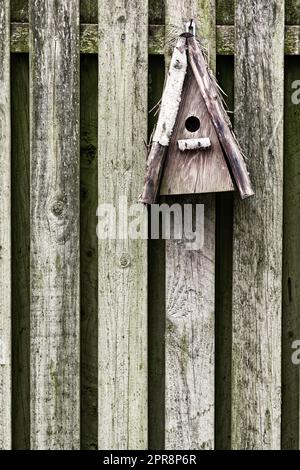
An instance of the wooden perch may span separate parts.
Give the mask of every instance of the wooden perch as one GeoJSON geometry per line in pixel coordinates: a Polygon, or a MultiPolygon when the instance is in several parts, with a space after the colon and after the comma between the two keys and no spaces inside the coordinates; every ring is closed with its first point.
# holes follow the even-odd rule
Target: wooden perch
{"type": "Polygon", "coordinates": [[[246,166],[235,136],[232,131],[228,116],[224,108],[220,98],[215,84],[208,71],[207,65],[197,42],[193,36],[187,38],[189,61],[190,64],[202,95],[224,151],[226,155],[237,187],[242,199],[252,196],[254,193],[246,166]]]}
{"type": "Polygon", "coordinates": [[[211,143],[210,138],[205,137],[207,138],[189,139],[184,139],[178,140],[178,148],[182,151],[190,150],[203,149],[207,149],[211,147],[211,143]]]}
{"type": "Polygon", "coordinates": [[[158,121],[155,133],[153,139],[153,143],[148,157],[147,164],[146,174],[143,192],[139,198],[141,202],[148,204],[155,203],[158,195],[162,172],[169,143],[175,123],[181,99],[182,90],[187,67],[186,38],[179,36],[172,58],[160,109],[158,121]]]}

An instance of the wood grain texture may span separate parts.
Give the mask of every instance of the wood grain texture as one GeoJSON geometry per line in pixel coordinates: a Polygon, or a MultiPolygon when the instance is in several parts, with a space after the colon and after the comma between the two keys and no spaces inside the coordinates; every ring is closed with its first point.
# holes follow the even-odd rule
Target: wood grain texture
{"type": "MultiPolygon", "coordinates": [[[[221,55],[235,55],[235,27],[230,25],[217,25],[217,53],[221,55]]],[[[285,36],[284,51],[286,55],[299,55],[300,47],[300,25],[286,25],[285,30],[285,36]]],[[[153,44],[152,48],[158,52],[159,42],[158,37],[160,33],[156,32],[155,41],[153,38],[153,44]]]]}
{"type": "Polygon", "coordinates": [[[207,67],[203,54],[197,42],[194,37],[187,38],[189,59],[190,64],[202,96],[213,124],[217,133],[219,140],[227,159],[230,170],[233,176],[236,187],[239,192],[242,199],[252,196],[254,194],[249,174],[238,142],[233,132],[231,124],[227,113],[225,109],[217,86],[207,67]]]}
{"type": "Polygon", "coordinates": [[[284,6],[281,0],[262,2],[258,0],[238,0],[236,12],[235,102],[235,131],[248,156],[249,170],[253,176],[255,197],[243,202],[235,201],[233,271],[233,327],[232,408],[232,448],[237,449],[280,449],[281,381],[281,291],[282,269],[282,194],[283,172],[283,75],[284,43],[284,6]]]}
{"type": "Polygon", "coordinates": [[[10,227],[11,221],[11,186],[10,182],[11,178],[10,139],[11,130],[10,129],[10,48],[9,44],[10,36],[10,9],[9,0],[2,0],[0,3],[0,61],[1,65],[0,70],[0,166],[1,170],[0,175],[0,407],[1,411],[0,416],[0,449],[9,449],[11,446],[11,238],[11,231],[10,227]]]}
{"type": "Polygon", "coordinates": [[[184,86],[181,104],[167,154],[160,192],[163,195],[219,192],[222,191],[232,191],[234,188],[219,140],[196,81],[191,69],[189,66],[184,86]],[[178,147],[178,143],[179,139],[191,139],[194,138],[209,138],[211,143],[211,148],[202,150],[190,150],[183,153],[178,147]],[[190,116],[194,116],[198,118],[200,122],[200,128],[195,132],[189,132],[186,128],[185,123],[190,116]]]}
{"type": "Polygon", "coordinates": [[[12,449],[30,449],[30,162],[29,139],[29,59],[27,54],[13,54],[11,58],[11,112],[12,134],[11,144],[12,160],[12,288],[12,343],[12,449]]]}
{"type": "Polygon", "coordinates": [[[182,90],[185,78],[187,68],[186,39],[183,37],[179,37],[176,43],[172,56],[164,90],[161,99],[158,121],[154,133],[150,152],[147,159],[146,172],[143,191],[140,197],[140,201],[146,204],[152,204],[156,202],[161,182],[161,178],[164,166],[167,150],[174,127],[178,111],[181,101],[182,90]]]}
{"type": "Polygon", "coordinates": [[[32,0],[30,6],[31,40],[30,74],[31,124],[31,449],[75,449],[79,447],[79,249],[79,1],[67,0],[59,3],[46,0],[32,0]]]}
{"type": "MultiPolygon", "coordinates": [[[[210,449],[214,447],[214,326],[215,216],[215,195],[194,196],[193,199],[168,198],[169,203],[180,202],[205,203],[204,248],[200,251],[187,251],[185,244],[174,240],[166,240],[166,299],[165,372],[166,376],[165,407],[165,449],[210,449]]],[[[182,31],[182,24],[189,19],[201,19],[201,28],[197,23],[199,35],[209,41],[211,52],[215,49],[215,27],[210,28],[215,22],[215,13],[214,2],[182,1],[175,3],[171,0],[166,0],[166,30],[168,36],[182,31]]],[[[210,53],[211,65],[214,65],[214,55],[210,53]]]]}
{"type": "Polygon", "coordinates": [[[295,81],[299,79],[300,74],[299,59],[294,57],[286,59],[285,92],[284,139],[284,207],[283,240],[283,286],[282,343],[282,449],[300,450],[300,399],[299,376],[299,366],[294,364],[291,359],[293,352],[292,343],[300,339],[300,318],[299,314],[300,304],[300,293],[299,289],[300,277],[299,269],[300,251],[299,237],[300,229],[300,148],[300,136],[299,132],[300,120],[300,103],[292,102],[292,97],[295,90],[292,86],[295,81]]]}
{"type": "MultiPolygon", "coordinates": [[[[216,38],[217,40],[216,47],[218,55],[234,55],[235,51],[235,33],[234,26],[230,25],[216,25],[216,38]]],[[[80,52],[84,54],[98,54],[98,24],[80,24],[80,52]]],[[[29,30],[28,23],[13,23],[11,25],[11,52],[29,52],[29,30]]],[[[150,24],[148,32],[148,51],[150,55],[163,55],[165,52],[165,29],[164,25],[160,25],[150,24]]],[[[300,45],[300,25],[287,25],[285,29],[285,55],[299,55],[300,45]]]]}
{"type": "Polygon", "coordinates": [[[212,449],[214,445],[214,309],[215,235],[215,197],[210,195],[204,195],[188,199],[177,198],[171,202],[177,202],[197,204],[204,204],[204,237],[205,243],[202,251],[188,251],[184,242],[173,240],[166,240],[166,311],[167,315],[166,326],[166,392],[165,443],[166,449],[212,449]]]}
{"type": "Polygon", "coordinates": [[[80,298],[81,308],[81,378],[80,382],[81,388],[81,449],[89,450],[97,449],[98,445],[98,325],[98,241],[96,233],[96,214],[98,198],[97,184],[98,176],[97,140],[98,130],[98,59],[96,55],[86,55],[81,57],[81,91],[80,100],[81,104],[80,121],[80,189],[81,195],[80,216],[80,274],[81,294],[80,298]]]}
{"type": "Polygon", "coordinates": [[[172,134],[181,100],[182,91],[187,69],[186,39],[184,37],[180,36],[177,41],[173,51],[169,70],[167,75],[165,88],[161,100],[159,117],[153,138],[153,142],[158,142],[162,145],[169,146],[170,138],[172,134]]]}
{"type": "MultiPolygon", "coordinates": [[[[100,449],[139,449],[147,447],[147,247],[146,239],[128,239],[124,238],[99,239],[99,396],[99,431],[98,440],[100,449]]],[[[119,0],[113,3],[107,0],[99,0],[99,58],[99,129],[98,135],[99,155],[98,178],[99,204],[112,204],[117,209],[121,197],[125,198],[129,205],[137,202],[139,193],[142,187],[146,157],[145,142],[147,138],[147,50],[148,8],[147,2],[140,2],[119,0]]],[[[144,206],[140,219],[140,234],[144,233],[147,226],[147,212],[144,206]]],[[[103,221],[99,220],[99,226],[103,228],[103,221]]]]}
{"type": "Polygon", "coordinates": [[[212,68],[215,68],[216,52],[216,15],[215,0],[191,0],[174,2],[170,0],[165,0],[165,33],[166,37],[165,44],[165,55],[169,57],[174,46],[174,38],[178,35],[185,31],[185,23],[191,19],[194,19],[196,26],[196,36],[201,38],[201,42],[208,55],[208,60],[212,68]]]}
{"type": "MultiPolygon", "coordinates": [[[[235,16],[235,0],[217,0],[217,23],[220,25],[233,25],[235,20],[234,16],[235,16]]],[[[292,25],[300,25],[300,0],[285,0],[285,13],[286,23],[292,25]]]]}

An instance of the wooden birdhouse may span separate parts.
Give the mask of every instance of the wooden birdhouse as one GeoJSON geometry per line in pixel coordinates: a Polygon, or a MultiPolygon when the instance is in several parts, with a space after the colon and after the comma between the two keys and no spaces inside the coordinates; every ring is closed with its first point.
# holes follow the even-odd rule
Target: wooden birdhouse
{"type": "Polygon", "coordinates": [[[179,38],[173,53],[166,83],[161,102],[159,117],[148,158],[144,189],[140,199],[144,203],[151,204],[156,202],[159,195],[171,195],[233,191],[236,187],[243,199],[254,194],[245,162],[220,96],[217,84],[208,67],[200,47],[193,34],[184,32],[179,38]]]}

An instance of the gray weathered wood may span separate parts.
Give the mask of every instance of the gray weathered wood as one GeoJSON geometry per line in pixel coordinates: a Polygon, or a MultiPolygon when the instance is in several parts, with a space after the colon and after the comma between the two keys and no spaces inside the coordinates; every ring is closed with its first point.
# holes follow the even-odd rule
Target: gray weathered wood
{"type": "MultiPolygon", "coordinates": [[[[204,245],[201,251],[188,251],[184,243],[179,243],[175,240],[166,240],[166,357],[165,361],[166,365],[165,445],[166,449],[210,449],[214,447],[214,304],[215,196],[207,195],[201,197],[197,196],[187,202],[204,203],[205,221],[204,245]]],[[[198,30],[209,43],[211,64],[214,65],[215,29],[215,13],[214,2],[209,0],[200,2],[195,0],[187,2],[166,0],[166,29],[170,46],[172,42],[172,35],[182,32],[184,22],[194,17],[198,30]]],[[[185,202],[174,197],[169,202],[185,202]]]]}
{"type": "Polygon", "coordinates": [[[79,447],[79,4],[78,0],[67,0],[63,2],[32,0],[30,4],[31,39],[31,55],[30,60],[31,136],[31,448],[36,449],[75,449],[79,447]]]}
{"type": "Polygon", "coordinates": [[[10,178],[11,173],[10,144],[10,15],[9,0],[1,0],[0,5],[0,117],[0,227],[0,411],[0,449],[9,449],[11,445],[11,333],[11,243],[10,238],[11,234],[10,225],[11,211],[10,178]]]}
{"type": "Polygon", "coordinates": [[[234,219],[233,290],[232,439],[232,448],[237,449],[278,449],[280,444],[281,384],[281,290],[282,268],[282,192],[283,162],[283,74],[284,42],[284,2],[277,0],[262,2],[258,0],[238,0],[236,6],[235,112],[235,130],[243,148],[247,152],[249,169],[253,179],[255,197],[241,202],[236,200],[234,219]]]}
{"type": "Polygon", "coordinates": [[[178,147],[181,152],[185,152],[189,150],[206,149],[212,148],[211,147],[211,141],[209,137],[204,137],[202,138],[192,138],[182,139],[177,141],[178,147]]]}
{"type": "MultiPolygon", "coordinates": [[[[126,232],[124,238],[106,239],[99,239],[99,431],[99,449],[138,449],[147,447],[147,241],[126,239],[126,232]]],[[[99,149],[99,204],[111,204],[117,209],[121,197],[125,198],[129,206],[137,201],[142,186],[146,159],[146,150],[144,142],[147,138],[147,51],[148,7],[147,2],[99,0],[99,70],[99,133],[98,137],[99,149]]],[[[147,225],[147,210],[140,204],[139,209],[144,211],[141,215],[140,234],[144,233],[147,225]]],[[[104,228],[103,217],[99,222],[99,229],[104,228]]]]}
{"type": "Polygon", "coordinates": [[[166,147],[168,147],[175,123],[179,107],[180,107],[182,90],[187,68],[186,39],[183,37],[179,37],[173,52],[169,70],[167,77],[166,84],[161,101],[159,117],[153,138],[153,143],[147,161],[147,167],[143,191],[140,197],[141,202],[149,204],[155,203],[158,195],[161,181],[161,177],[167,152],[166,147]]]}
{"type": "Polygon", "coordinates": [[[206,105],[207,109],[218,135],[219,140],[223,148],[227,158],[229,166],[233,175],[235,183],[242,199],[253,195],[253,191],[247,169],[237,141],[233,133],[230,121],[218,92],[217,86],[211,76],[208,70],[201,50],[197,42],[194,37],[187,38],[188,46],[188,50],[191,67],[206,105]]]}
{"type": "MultiPolygon", "coordinates": [[[[230,25],[216,25],[216,33],[217,42],[216,44],[218,55],[233,55],[235,52],[235,35],[234,26],[230,25]]],[[[97,54],[98,50],[98,24],[81,24],[80,29],[81,34],[80,41],[80,52],[86,54],[97,54]]],[[[29,33],[28,23],[11,23],[11,52],[29,52],[29,33]]],[[[164,25],[149,24],[148,49],[150,55],[162,55],[165,51],[165,29],[164,25]]],[[[288,25],[285,29],[285,54],[290,55],[299,55],[300,47],[300,25],[288,25]]]]}
{"type": "Polygon", "coordinates": [[[168,150],[160,191],[160,194],[175,194],[208,193],[223,191],[232,191],[234,188],[232,181],[217,134],[200,91],[199,87],[190,66],[189,65],[182,95],[182,100],[168,150]],[[211,148],[202,150],[198,149],[183,152],[178,148],[179,140],[192,138],[207,138],[211,143],[211,148]],[[200,122],[200,127],[197,131],[192,133],[187,130],[185,126],[186,121],[189,116],[196,116],[200,122]]]}

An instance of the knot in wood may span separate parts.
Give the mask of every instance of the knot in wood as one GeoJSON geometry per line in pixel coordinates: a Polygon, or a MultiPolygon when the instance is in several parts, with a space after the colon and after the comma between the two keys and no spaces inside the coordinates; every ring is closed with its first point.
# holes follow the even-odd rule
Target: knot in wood
{"type": "Polygon", "coordinates": [[[65,205],[66,201],[63,199],[58,199],[57,202],[56,200],[52,206],[52,213],[57,217],[61,216],[63,212],[65,205]]]}
{"type": "Polygon", "coordinates": [[[125,254],[124,252],[120,258],[119,262],[121,267],[124,268],[128,267],[129,265],[130,267],[131,262],[130,255],[126,253],[125,254]]]}
{"type": "Polygon", "coordinates": [[[180,60],[176,59],[178,60],[175,61],[174,68],[180,70],[182,67],[183,66],[180,60]]]}

